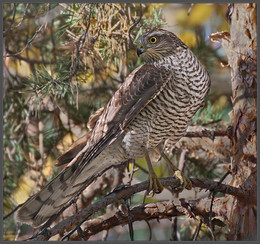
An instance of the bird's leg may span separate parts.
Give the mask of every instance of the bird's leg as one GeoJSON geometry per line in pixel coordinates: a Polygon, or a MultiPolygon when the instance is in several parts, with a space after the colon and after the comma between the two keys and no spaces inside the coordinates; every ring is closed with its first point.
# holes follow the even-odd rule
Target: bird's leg
{"type": "Polygon", "coordinates": [[[177,168],[170,160],[167,156],[162,149],[160,145],[155,149],[161,154],[161,155],[166,162],[172,170],[174,172],[174,176],[178,179],[180,180],[180,186],[175,189],[176,192],[182,192],[184,188],[191,190],[192,188],[192,183],[189,178],[185,177],[182,171],[177,168]]]}
{"type": "Polygon", "coordinates": [[[165,153],[163,151],[162,154],[161,154],[163,158],[169,166],[170,166],[174,173],[174,176],[180,180],[180,184],[182,184],[176,190],[176,192],[181,192],[185,188],[189,190],[193,189],[192,188],[192,184],[189,178],[185,177],[182,171],[180,170],[175,166],[173,164],[169,159],[165,153]]]}
{"type": "Polygon", "coordinates": [[[154,196],[153,195],[156,193],[161,193],[164,187],[163,186],[156,175],[153,169],[151,161],[147,150],[145,150],[145,158],[148,166],[149,174],[149,186],[147,192],[148,190],[148,195],[154,196]]]}

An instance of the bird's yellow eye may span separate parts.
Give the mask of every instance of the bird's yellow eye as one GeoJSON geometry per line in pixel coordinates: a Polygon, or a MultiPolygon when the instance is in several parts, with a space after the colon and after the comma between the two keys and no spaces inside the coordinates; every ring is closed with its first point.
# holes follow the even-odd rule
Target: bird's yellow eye
{"type": "Polygon", "coordinates": [[[157,38],[154,36],[150,38],[149,41],[151,44],[155,44],[157,42],[157,38]]]}

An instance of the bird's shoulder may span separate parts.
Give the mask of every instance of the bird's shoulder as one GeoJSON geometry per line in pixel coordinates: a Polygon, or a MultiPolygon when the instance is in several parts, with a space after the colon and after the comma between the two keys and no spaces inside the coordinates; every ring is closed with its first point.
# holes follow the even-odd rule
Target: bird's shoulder
{"type": "Polygon", "coordinates": [[[104,133],[105,124],[108,130],[112,126],[120,127],[122,130],[126,127],[141,109],[149,103],[163,87],[165,83],[170,80],[172,75],[170,71],[169,71],[163,67],[157,67],[151,64],[144,64],[132,71],[128,76],[125,81],[115,93],[114,95],[108,103],[96,125],[96,129],[101,126],[104,133]]]}
{"type": "Polygon", "coordinates": [[[163,67],[157,67],[151,64],[144,64],[137,68],[127,77],[125,81],[115,93],[106,106],[97,121],[89,139],[87,149],[85,152],[86,157],[78,169],[78,174],[83,169],[85,164],[97,156],[105,148],[116,140],[124,131],[141,110],[160,92],[168,81],[172,79],[172,73],[163,67]]]}

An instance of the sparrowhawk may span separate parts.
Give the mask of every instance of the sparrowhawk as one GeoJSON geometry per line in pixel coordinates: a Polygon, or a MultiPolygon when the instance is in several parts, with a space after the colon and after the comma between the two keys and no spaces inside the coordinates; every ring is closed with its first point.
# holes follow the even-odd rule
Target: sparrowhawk
{"type": "MultiPolygon", "coordinates": [[[[131,159],[146,157],[150,162],[149,155],[163,147],[176,143],[185,133],[188,123],[197,110],[203,105],[205,97],[210,87],[210,79],[208,73],[192,52],[175,34],[163,29],[155,29],[143,35],[137,41],[137,54],[143,58],[145,63],[136,69],[130,74],[105,107],[99,112],[92,129],[84,139],[75,148],[70,150],[68,160],[69,164],[51,181],[39,192],[27,200],[17,212],[17,221],[28,223],[35,227],[41,226],[54,215],[68,202],[80,192],[84,190],[93,180],[109,168],[131,159]]],[[[148,162],[150,179],[150,187],[160,191],[161,186],[153,171],[151,164],[148,162]]]]}

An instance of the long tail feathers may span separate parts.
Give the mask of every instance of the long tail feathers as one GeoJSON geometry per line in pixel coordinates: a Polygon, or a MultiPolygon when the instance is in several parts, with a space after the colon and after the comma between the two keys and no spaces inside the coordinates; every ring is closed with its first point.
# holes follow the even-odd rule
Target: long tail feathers
{"type": "Polygon", "coordinates": [[[102,157],[98,157],[87,164],[81,173],[77,177],[73,177],[75,172],[77,168],[77,163],[67,167],[62,171],[39,192],[26,201],[18,211],[16,217],[17,221],[29,224],[35,227],[38,227],[42,225],[49,219],[54,215],[57,214],[62,207],[80,192],[86,188],[96,177],[100,175],[115,163],[111,161],[107,161],[102,157]]]}

